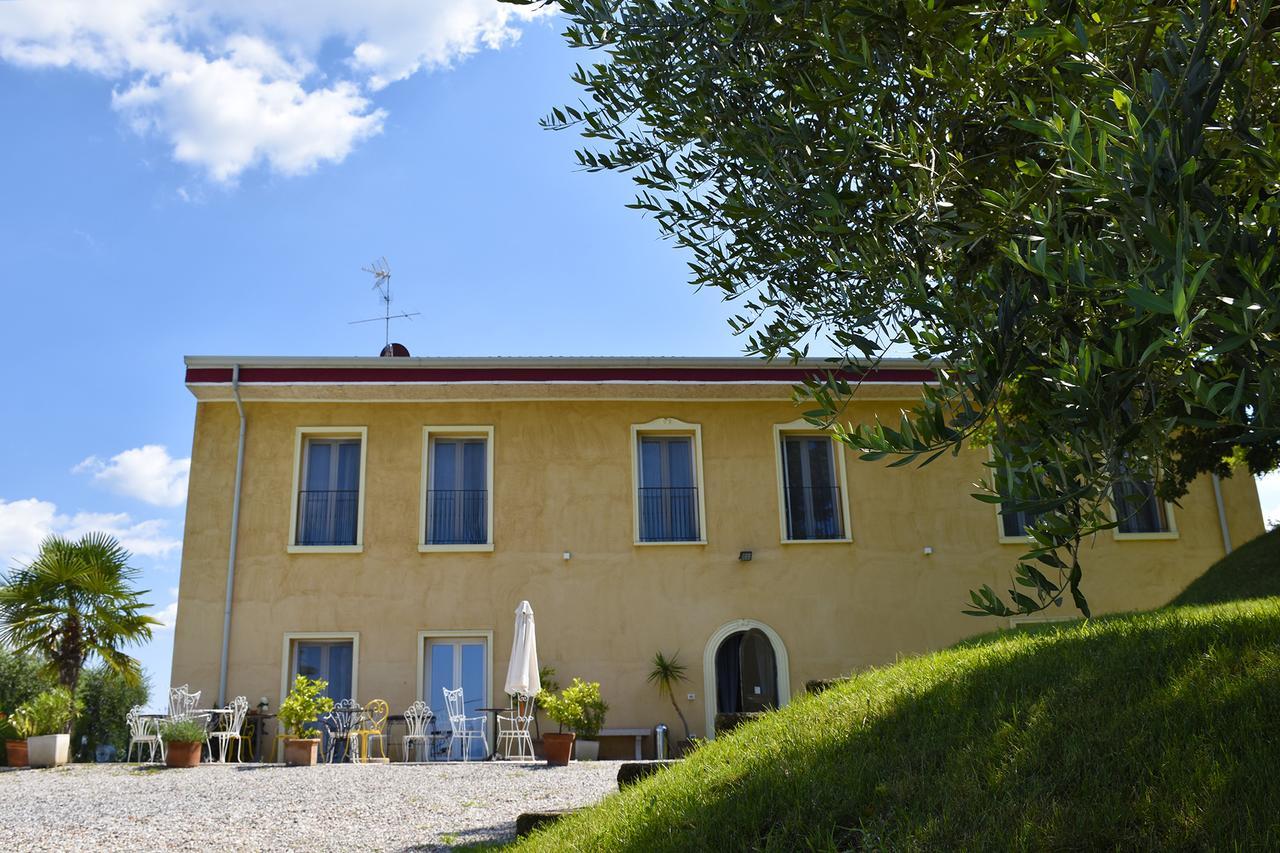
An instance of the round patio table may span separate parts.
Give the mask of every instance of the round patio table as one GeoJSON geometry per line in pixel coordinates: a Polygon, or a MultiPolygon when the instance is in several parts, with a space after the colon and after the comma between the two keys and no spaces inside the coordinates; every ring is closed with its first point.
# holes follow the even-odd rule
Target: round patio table
{"type": "Polygon", "coordinates": [[[507,707],[478,708],[477,710],[491,715],[493,739],[489,754],[485,759],[491,761],[497,759],[497,735],[498,725],[497,718],[499,714],[511,710],[507,707]]]}

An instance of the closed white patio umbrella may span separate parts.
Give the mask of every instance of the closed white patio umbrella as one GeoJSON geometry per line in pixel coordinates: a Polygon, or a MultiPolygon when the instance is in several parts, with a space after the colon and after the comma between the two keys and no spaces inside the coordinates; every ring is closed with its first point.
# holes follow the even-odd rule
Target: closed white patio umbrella
{"type": "Polygon", "coordinates": [[[541,690],[536,644],[534,616],[531,605],[527,601],[521,601],[515,612],[514,635],[511,656],[504,691],[510,695],[536,696],[541,690]]]}

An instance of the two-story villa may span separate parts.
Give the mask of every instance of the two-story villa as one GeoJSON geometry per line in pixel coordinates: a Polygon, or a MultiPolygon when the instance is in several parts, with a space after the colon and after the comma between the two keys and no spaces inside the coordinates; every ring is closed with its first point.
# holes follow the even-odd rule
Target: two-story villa
{"type": "MultiPolygon", "coordinates": [[[[324,676],[334,696],[387,699],[396,713],[419,697],[440,710],[442,687],[463,686],[473,708],[501,702],[516,604],[527,598],[536,613],[540,656],[565,683],[574,675],[601,682],[612,728],[679,724],[646,677],[654,652],[678,653],[690,676],[679,697],[696,734],[711,735],[714,713],[785,705],[808,679],[826,678],[942,646],[998,625],[961,614],[968,590],[986,583],[1003,590],[1023,540],[1018,520],[968,496],[985,472],[981,449],[919,469],[864,462],[803,421],[791,387],[824,364],[772,365],[740,358],[187,358],[186,382],[197,404],[172,677],[210,695],[266,697],[274,709],[297,671],[324,676]]],[[[1153,501],[1086,552],[1086,591],[1096,612],[1152,607],[1169,599],[1227,548],[1263,531],[1254,481],[1240,476],[1217,483],[1204,477],[1177,508],[1153,501]]],[[[933,375],[916,362],[897,362],[870,371],[847,412],[847,420],[893,419],[933,375]]]]}

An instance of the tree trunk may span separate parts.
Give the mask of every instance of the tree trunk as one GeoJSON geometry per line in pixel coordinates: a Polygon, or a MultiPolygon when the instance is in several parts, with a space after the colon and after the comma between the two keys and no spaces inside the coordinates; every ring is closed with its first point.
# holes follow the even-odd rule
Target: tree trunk
{"type": "Polygon", "coordinates": [[[673,706],[682,722],[686,735],[685,740],[687,741],[691,739],[690,731],[688,723],[675,698],[674,692],[671,692],[670,695],[673,706]]]}

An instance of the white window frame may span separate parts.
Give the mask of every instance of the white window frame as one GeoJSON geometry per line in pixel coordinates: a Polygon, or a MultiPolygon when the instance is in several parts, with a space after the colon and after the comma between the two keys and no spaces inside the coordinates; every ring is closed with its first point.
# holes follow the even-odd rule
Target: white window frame
{"type": "Polygon", "coordinates": [[[358,632],[326,631],[327,632],[284,632],[283,637],[280,688],[280,700],[282,704],[291,689],[290,676],[293,666],[296,642],[301,641],[338,642],[349,641],[352,645],[352,671],[351,682],[352,700],[359,696],[360,636],[358,632]]]}
{"type": "Polygon", "coordinates": [[[803,418],[790,422],[773,425],[773,438],[779,521],[780,543],[785,545],[798,544],[802,545],[847,544],[853,542],[847,476],[847,468],[843,442],[836,441],[829,430],[817,428],[803,418]],[[842,521],[844,536],[840,538],[824,539],[788,539],[785,470],[783,455],[783,438],[789,435],[825,435],[831,443],[838,485],[840,490],[842,521]]]}
{"type": "MultiPolygon", "coordinates": [[[[485,664],[486,668],[485,695],[482,707],[491,707],[496,675],[493,668],[494,642],[494,629],[437,629],[435,630],[418,630],[417,638],[416,698],[426,700],[428,707],[432,704],[429,698],[424,695],[425,680],[426,646],[431,639],[484,639],[486,645],[485,664]]],[[[492,715],[486,714],[486,726],[489,736],[489,743],[493,744],[496,733],[492,728],[492,715]]],[[[448,726],[448,720],[443,720],[443,724],[448,726]]]]}
{"type": "Polygon", "coordinates": [[[367,449],[367,426],[303,426],[296,428],[293,455],[293,465],[290,515],[287,552],[293,554],[312,554],[325,553],[338,554],[361,553],[363,549],[363,532],[366,491],[367,449]],[[360,463],[356,534],[356,543],[352,545],[298,545],[297,540],[298,506],[303,466],[303,454],[306,443],[309,438],[332,438],[343,439],[358,438],[360,442],[360,463]]]}
{"type": "Polygon", "coordinates": [[[630,428],[630,448],[632,467],[633,546],[705,546],[708,540],[704,481],[701,425],[672,418],[658,418],[642,424],[632,424],[630,428]],[[639,442],[642,437],[650,435],[661,436],[688,436],[692,438],[697,498],[698,526],[699,538],[695,540],[663,541],[641,541],[639,489],[641,485],[639,442]]]}
{"type": "Polygon", "coordinates": [[[422,434],[418,551],[422,553],[443,552],[492,552],[494,548],[494,529],[496,520],[494,514],[494,481],[495,433],[493,425],[431,425],[423,427],[422,434]],[[451,437],[484,437],[486,445],[486,542],[470,544],[428,544],[427,539],[427,495],[430,485],[430,457],[431,439],[438,436],[451,437]]]}
{"type": "MultiPolygon", "coordinates": [[[[1127,533],[1121,532],[1118,526],[1112,528],[1113,538],[1117,541],[1135,541],[1178,540],[1180,536],[1174,512],[1174,506],[1172,502],[1164,501],[1165,514],[1168,530],[1159,532],[1139,532],[1127,533]]],[[[1107,515],[1111,522],[1119,524],[1115,505],[1114,484],[1111,493],[1108,497],[1107,508],[1107,515]]]]}

